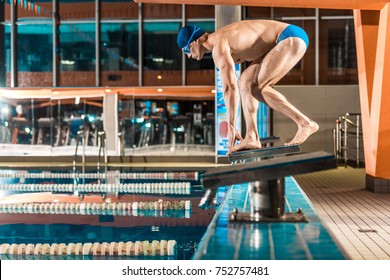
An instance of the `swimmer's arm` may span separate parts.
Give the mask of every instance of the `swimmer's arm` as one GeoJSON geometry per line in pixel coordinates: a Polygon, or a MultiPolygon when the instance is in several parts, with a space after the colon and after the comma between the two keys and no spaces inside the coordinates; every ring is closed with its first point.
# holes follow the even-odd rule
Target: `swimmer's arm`
{"type": "MultiPolygon", "coordinates": [[[[238,90],[238,86],[236,78],[234,61],[227,48],[220,47],[218,48],[214,48],[213,53],[214,62],[219,69],[221,74],[223,89],[224,99],[228,114],[229,130],[232,135],[230,136],[234,138],[236,120],[237,120],[239,97],[238,90]]],[[[235,139],[229,139],[229,143],[230,149],[234,145],[235,139]]]]}

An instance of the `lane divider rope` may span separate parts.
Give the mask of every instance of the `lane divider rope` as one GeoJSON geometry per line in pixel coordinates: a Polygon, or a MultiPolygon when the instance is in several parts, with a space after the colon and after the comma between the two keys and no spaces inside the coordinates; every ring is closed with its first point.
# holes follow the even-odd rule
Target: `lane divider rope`
{"type": "Polygon", "coordinates": [[[198,172],[165,172],[143,173],[125,173],[111,172],[109,171],[106,173],[56,173],[46,172],[34,173],[23,171],[4,171],[0,173],[0,178],[20,178],[53,179],[74,179],[78,178],[83,179],[102,179],[109,178],[126,179],[130,179],[161,180],[198,180],[199,176],[198,172]]]}
{"type": "Polygon", "coordinates": [[[54,243],[50,244],[48,243],[40,244],[42,243],[32,244],[7,244],[5,243],[0,245],[0,254],[3,255],[83,255],[106,256],[173,256],[177,255],[177,242],[174,240],[154,240],[151,242],[147,241],[123,242],[105,242],[101,243],[97,242],[93,243],[54,243]]]}
{"type": "Polygon", "coordinates": [[[110,192],[115,193],[153,193],[162,194],[166,193],[173,194],[190,194],[191,184],[190,182],[167,182],[163,183],[159,183],[129,183],[107,184],[57,184],[50,183],[44,184],[0,184],[0,190],[31,192],[66,192],[71,193],[75,192],[104,193],[110,192]]]}
{"type": "Polygon", "coordinates": [[[181,217],[190,218],[192,206],[191,200],[169,201],[160,200],[156,201],[140,202],[114,202],[92,203],[63,203],[59,202],[51,203],[0,203],[0,213],[23,214],[64,214],[87,215],[111,215],[134,216],[177,217],[181,217]],[[182,212],[181,214],[176,212],[182,212]]]}

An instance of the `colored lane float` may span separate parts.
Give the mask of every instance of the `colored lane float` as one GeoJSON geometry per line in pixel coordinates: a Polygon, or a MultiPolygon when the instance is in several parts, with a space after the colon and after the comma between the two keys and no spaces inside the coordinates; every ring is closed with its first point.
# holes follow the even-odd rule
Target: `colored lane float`
{"type": "Polygon", "coordinates": [[[57,173],[47,172],[33,173],[22,171],[4,171],[0,173],[0,178],[20,178],[43,179],[73,179],[77,178],[84,179],[101,179],[112,178],[123,179],[146,180],[186,180],[195,181],[199,179],[199,175],[198,172],[163,172],[141,173],[121,173],[113,171],[109,171],[106,173],[57,173]]]}
{"type": "Polygon", "coordinates": [[[51,244],[47,243],[41,244],[42,243],[32,244],[0,244],[0,255],[6,255],[10,256],[21,255],[33,255],[70,256],[177,256],[177,242],[174,240],[154,240],[151,242],[147,241],[123,242],[105,242],[101,243],[97,242],[93,243],[55,243],[51,244]]]}
{"type": "Polygon", "coordinates": [[[106,184],[56,184],[49,183],[47,184],[0,184],[0,190],[24,192],[60,192],[71,193],[75,192],[90,193],[120,193],[129,194],[133,193],[156,194],[190,194],[191,186],[190,182],[162,182],[158,183],[140,183],[106,184]]]}
{"type": "Polygon", "coordinates": [[[140,202],[114,202],[92,203],[63,203],[59,202],[51,203],[0,203],[0,213],[19,214],[52,214],[95,215],[110,215],[133,216],[173,217],[184,218],[190,218],[192,205],[191,200],[169,201],[160,200],[156,201],[140,202]]]}

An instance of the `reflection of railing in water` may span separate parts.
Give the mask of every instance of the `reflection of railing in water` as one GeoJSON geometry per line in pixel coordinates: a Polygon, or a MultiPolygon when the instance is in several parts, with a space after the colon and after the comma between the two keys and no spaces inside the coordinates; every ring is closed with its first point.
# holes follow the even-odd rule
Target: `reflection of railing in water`
{"type": "MultiPolygon", "coordinates": [[[[106,181],[107,184],[107,165],[108,161],[107,154],[107,143],[106,132],[104,131],[99,131],[98,134],[98,152],[97,167],[97,171],[98,175],[100,172],[100,168],[101,154],[103,151],[104,161],[104,165],[105,169],[104,173],[106,181]]],[[[97,183],[101,183],[99,178],[99,182],[97,183]]]]}
{"type": "Polygon", "coordinates": [[[362,162],[360,156],[363,149],[363,145],[361,145],[362,137],[361,118],[361,114],[351,113],[346,113],[345,115],[339,116],[336,122],[336,128],[333,129],[334,154],[338,162],[346,165],[352,161],[350,157],[351,153],[355,153],[355,159],[356,167],[360,167],[362,162]],[[353,142],[355,142],[355,147],[353,147],[353,142]],[[352,120],[353,117],[356,120],[352,120]],[[353,141],[351,144],[351,140],[353,141]]]}

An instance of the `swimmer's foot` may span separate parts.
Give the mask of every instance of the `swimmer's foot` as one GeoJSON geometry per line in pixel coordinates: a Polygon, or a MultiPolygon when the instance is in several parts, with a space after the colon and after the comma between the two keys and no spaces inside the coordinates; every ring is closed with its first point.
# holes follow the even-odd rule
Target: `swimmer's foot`
{"type": "Polygon", "coordinates": [[[290,145],[297,145],[301,144],[311,135],[318,131],[319,127],[317,123],[313,121],[310,121],[310,122],[308,125],[299,127],[297,132],[295,136],[290,142],[284,144],[287,146],[290,145]]]}
{"type": "Polygon", "coordinates": [[[250,140],[245,138],[244,140],[240,141],[240,143],[233,147],[229,153],[232,153],[244,150],[250,150],[259,149],[262,147],[260,142],[257,138],[257,140],[250,140]]]}

